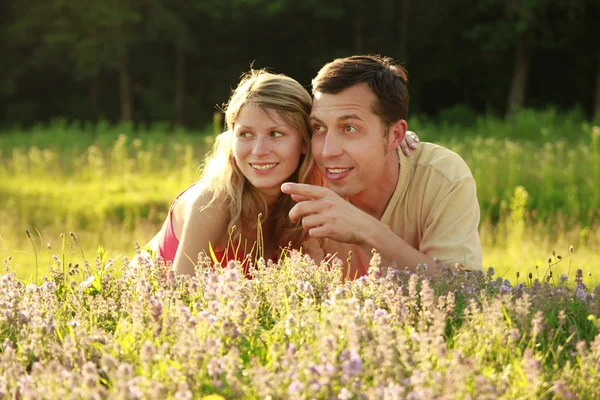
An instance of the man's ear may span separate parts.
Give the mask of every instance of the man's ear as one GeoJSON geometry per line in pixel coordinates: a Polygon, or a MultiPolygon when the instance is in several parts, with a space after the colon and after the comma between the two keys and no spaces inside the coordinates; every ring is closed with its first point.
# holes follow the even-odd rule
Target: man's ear
{"type": "Polygon", "coordinates": [[[403,141],[407,131],[407,123],[403,118],[391,126],[389,131],[388,150],[389,151],[395,150],[399,147],[401,142],[403,141]]]}

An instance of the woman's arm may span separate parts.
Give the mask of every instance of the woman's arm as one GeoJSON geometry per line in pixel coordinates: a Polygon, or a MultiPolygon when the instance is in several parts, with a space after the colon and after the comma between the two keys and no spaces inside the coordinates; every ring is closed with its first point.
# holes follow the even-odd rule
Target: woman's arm
{"type": "MultiPolygon", "coordinates": [[[[159,254],[161,237],[166,228],[168,224],[168,220],[166,219],[165,220],[162,227],[161,228],[155,235],[146,245],[142,247],[142,249],[152,253],[155,254],[159,254]]],[[[167,218],[171,216],[167,215],[167,218]]]]}
{"type": "Polygon", "coordinates": [[[209,253],[209,242],[213,248],[225,241],[228,229],[229,215],[226,205],[221,202],[214,202],[207,207],[213,197],[212,193],[191,191],[190,196],[184,196],[175,206],[173,210],[173,225],[175,234],[179,237],[179,244],[173,264],[175,273],[193,275],[199,252],[209,253]]]}

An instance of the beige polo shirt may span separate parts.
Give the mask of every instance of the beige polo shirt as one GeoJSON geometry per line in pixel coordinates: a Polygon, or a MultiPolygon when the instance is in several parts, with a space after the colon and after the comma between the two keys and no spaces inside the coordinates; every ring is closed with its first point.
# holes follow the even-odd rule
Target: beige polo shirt
{"type": "MultiPolygon", "coordinates": [[[[431,257],[452,266],[457,263],[469,270],[482,270],[482,252],[478,229],[480,218],[480,211],[476,191],[476,184],[469,168],[461,157],[448,149],[431,143],[421,142],[408,158],[399,150],[399,176],[395,190],[380,221],[389,226],[392,231],[414,248],[431,257]]],[[[336,242],[326,239],[323,243],[325,253],[336,254],[340,259],[345,260],[348,254],[355,246],[336,242]]],[[[368,269],[368,265],[363,265],[354,272],[356,276],[364,275],[368,269]]]]}

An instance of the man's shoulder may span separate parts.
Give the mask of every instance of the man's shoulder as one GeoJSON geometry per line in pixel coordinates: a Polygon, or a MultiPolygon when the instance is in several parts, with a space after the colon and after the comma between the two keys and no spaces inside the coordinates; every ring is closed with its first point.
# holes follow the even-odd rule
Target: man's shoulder
{"type": "Polygon", "coordinates": [[[419,150],[414,158],[408,157],[408,162],[414,165],[416,174],[419,170],[442,177],[450,182],[454,182],[467,177],[472,177],[471,171],[467,164],[462,157],[453,151],[445,147],[435,144],[426,142],[422,142],[419,146],[419,150]]]}

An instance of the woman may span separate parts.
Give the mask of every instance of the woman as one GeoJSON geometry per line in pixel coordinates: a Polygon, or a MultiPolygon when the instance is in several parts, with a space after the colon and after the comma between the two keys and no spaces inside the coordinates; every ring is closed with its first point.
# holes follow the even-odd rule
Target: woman
{"type": "Polygon", "coordinates": [[[244,75],[225,108],[225,117],[228,130],[217,137],[212,153],[207,157],[200,180],[180,194],[173,203],[162,229],[148,245],[167,261],[172,261],[176,273],[193,274],[198,253],[202,251],[208,254],[212,251],[222,264],[232,259],[243,261],[247,255],[253,257],[278,258],[278,251],[288,246],[299,247],[302,241],[302,226],[291,222],[287,214],[294,204],[290,197],[281,193],[280,186],[285,180],[317,184],[321,183],[310,153],[310,136],[308,120],[311,109],[311,96],[298,82],[286,76],[259,70],[244,75]]]}
{"type": "MultiPolygon", "coordinates": [[[[148,245],[167,261],[172,261],[176,273],[193,274],[198,254],[202,251],[206,254],[212,253],[223,264],[233,259],[243,262],[248,255],[252,259],[259,257],[278,259],[283,248],[299,248],[304,238],[301,223],[292,223],[288,214],[294,203],[290,196],[281,193],[280,186],[285,181],[315,184],[322,184],[321,177],[316,169],[311,154],[309,120],[312,102],[310,94],[296,81],[284,75],[270,73],[263,70],[253,70],[243,76],[225,108],[225,118],[228,130],[217,137],[213,150],[207,157],[200,180],[180,194],[173,203],[161,230],[148,245]]],[[[409,136],[404,144],[403,151],[414,144],[409,136]]]]}

